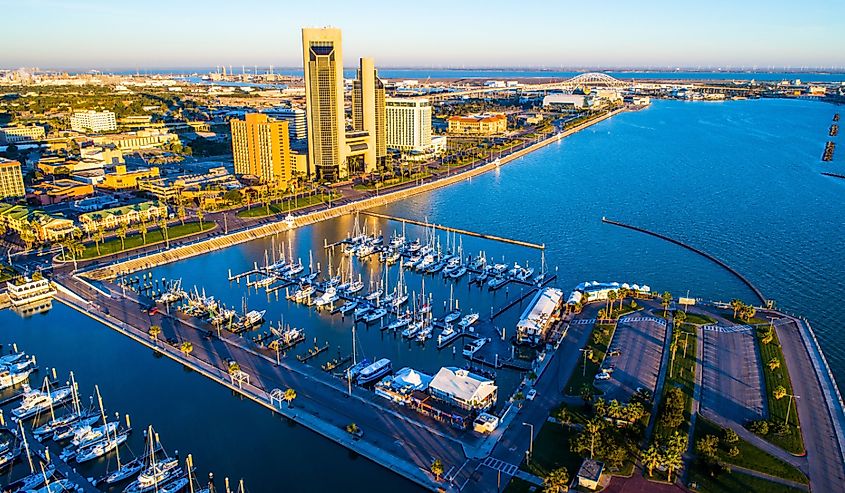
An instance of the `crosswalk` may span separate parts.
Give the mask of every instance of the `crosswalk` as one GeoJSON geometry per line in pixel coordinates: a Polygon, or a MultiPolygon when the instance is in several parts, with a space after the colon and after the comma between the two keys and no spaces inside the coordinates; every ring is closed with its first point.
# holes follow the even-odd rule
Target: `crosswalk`
{"type": "Polygon", "coordinates": [[[661,318],[656,317],[642,316],[634,316],[632,317],[624,317],[620,319],[620,322],[628,323],[645,322],[653,322],[665,326],[666,324],[666,320],[661,318]]]}
{"type": "Polygon", "coordinates": [[[754,329],[754,327],[747,325],[723,326],[712,324],[708,325],[702,326],[702,330],[709,331],[724,333],[735,333],[752,332],[754,329]]]}
{"type": "Polygon", "coordinates": [[[593,324],[597,321],[596,320],[595,318],[592,318],[588,319],[577,319],[570,322],[570,325],[582,325],[593,324]]]}
{"type": "Polygon", "coordinates": [[[512,476],[517,475],[518,467],[512,464],[496,459],[492,457],[488,457],[483,460],[483,465],[502,472],[503,473],[512,476]]]}

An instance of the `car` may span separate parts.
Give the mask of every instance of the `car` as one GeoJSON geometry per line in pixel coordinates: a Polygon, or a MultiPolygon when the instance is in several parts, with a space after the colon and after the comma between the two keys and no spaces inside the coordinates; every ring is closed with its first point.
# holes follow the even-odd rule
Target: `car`
{"type": "Polygon", "coordinates": [[[533,401],[535,398],[537,394],[537,393],[536,389],[531,389],[526,395],[526,399],[530,401],[533,401]]]}
{"type": "Polygon", "coordinates": [[[610,373],[608,373],[604,371],[603,371],[599,373],[595,376],[596,381],[597,380],[609,380],[611,377],[610,373]]]}
{"type": "Polygon", "coordinates": [[[158,307],[152,307],[148,312],[149,315],[154,315],[159,313],[159,311],[158,307]]]}

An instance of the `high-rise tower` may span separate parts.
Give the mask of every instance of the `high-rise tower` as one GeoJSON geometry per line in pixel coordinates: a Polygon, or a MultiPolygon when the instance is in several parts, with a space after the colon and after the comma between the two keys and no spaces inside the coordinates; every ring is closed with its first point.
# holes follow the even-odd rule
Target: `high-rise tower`
{"type": "Polygon", "coordinates": [[[368,147],[365,156],[365,172],[372,172],[383,161],[387,154],[385,116],[385,90],[383,82],[380,80],[372,58],[361,58],[357,76],[353,84],[352,102],[353,124],[355,130],[368,132],[368,147]]]}

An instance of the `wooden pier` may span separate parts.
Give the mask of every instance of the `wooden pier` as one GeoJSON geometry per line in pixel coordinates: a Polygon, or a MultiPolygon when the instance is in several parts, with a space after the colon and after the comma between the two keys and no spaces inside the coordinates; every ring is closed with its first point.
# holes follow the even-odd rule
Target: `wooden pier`
{"type": "Polygon", "coordinates": [[[541,250],[545,250],[545,245],[539,244],[482,233],[475,232],[457,228],[436,224],[432,224],[410,219],[391,216],[384,214],[367,211],[361,211],[361,214],[367,215],[373,217],[395,221],[402,222],[424,227],[433,227],[440,230],[470,236],[517,245],[541,250]]]}
{"type": "Polygon", "coordinates": [[[304,363],[317,356],[323,352],[329,349],[330,345],[327,341],[324,346],[320,347],[316,346],[313,347],[308,350],[307,354],[303,355],[296,355],[297,360],[304,363]]]}

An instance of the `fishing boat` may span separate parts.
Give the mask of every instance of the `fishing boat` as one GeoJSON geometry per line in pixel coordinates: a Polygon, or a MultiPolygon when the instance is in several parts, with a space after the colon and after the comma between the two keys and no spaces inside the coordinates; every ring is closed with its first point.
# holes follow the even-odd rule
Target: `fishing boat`
{"type": "Polygon", "coordinates": [[[187,293],[181,289],[181,279],[172,283],[167,291],[163,292],[156,300],[157,303],[166,304],[174,303],[179,301],[183,299],[187,296],[187,293]]]}
{"type": "Polygon", "coordinates": [[[323,295],[319,297],[314,301],[314,305],[319,308],[330,305],[339,299],[339,296],[335,287],[329,286],[326,290],[323,295]]]}
{"type": "Polygon", "coordinates": [[[35,370],[31,368],[20,372],[11,371],[9,368],[0,368],[0,391],[15,386],[28,380],[29,376],[35,370]]]}
{"type": "Polygon", "coordinates": [[[479,314],[475,312],[466,315],[462,318],[458,324],[461,328],[465,329],[475,323],[479,318],[479,314]]]}
{"type": "Polygon", "coordinates": [[[240,320],[240,324],[244,329],[248,329],[262,324],[264,320],[265,310],[257,311],[259,310],[251,310],[240,320]]]}
{"type": "Polygon", "coordinates": [[[357,383],[363,386],[378,380],[392,371],[391,360],[383,358],[362,369],[357,378],[357,383]]]}
{"type": "Polygon", "coordinates": [[[37,389],[29,389],[27,385],[24,391],[23,399],[20,405],[12,410],[12,414],[19,420],[27,419],[55,405],[62,403],[71,397],[71,391],[70,387],[63,387],[50,391],[48,386],[47,392],[43,392],[37,389]]]}
{"type": "Polygon", "coordinates": [[[455,331],[452,324],[446,324],[446,327],[440,332],[438,340],[441,341],[455,334],[455,331]]]}
{"type": "Polygon", "coordinates": [[[466,357],[472,358],[475,354],[477,352],[487,343],[488,339],[484,338],[480,338],[482,339],[477,339],[465,345],[463,349],[463,355],[466,357]]]}
{"type": "Polygon", "coordinates": [[[376,308],[368,313],[363,317],[364,321],[368,324],[372,323],[384,317],[388,312],[383,308],[376,308]]]}

